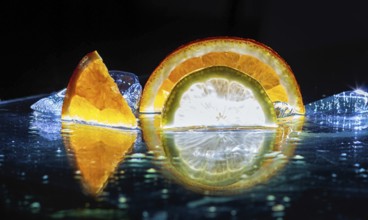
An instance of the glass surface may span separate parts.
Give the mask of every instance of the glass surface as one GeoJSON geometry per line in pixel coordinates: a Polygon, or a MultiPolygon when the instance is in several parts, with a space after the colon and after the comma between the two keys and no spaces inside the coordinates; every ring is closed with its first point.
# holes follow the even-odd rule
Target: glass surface
{"type": "Polygon", "coordinates": [[[142,130],[128,131],[74,124],[63,124],[56,118],[35,114],[30,106],[42,97],[37,96],[0,103],[0,195],[1,219],[5,216],[40,219],[226,219],[367,219],[366,202],[368,198],[368,138],[366,129],[360,130],[336,128],[306,117],[301,127],[286,127],[279,130],[257,130],[210,132],[206,134],[199,132],[160,133],[155,130],[155,119],[147,116],[141,118],[142,130]]]}

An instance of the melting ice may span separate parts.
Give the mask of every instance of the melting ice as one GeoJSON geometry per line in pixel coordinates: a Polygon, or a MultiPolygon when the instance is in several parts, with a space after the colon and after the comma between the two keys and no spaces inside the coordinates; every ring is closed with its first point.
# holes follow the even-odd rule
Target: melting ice
{"type": "MultiPolygon", "coordinates": [[[[117,84],[119,89],[121,93],[128,103],[133,112],[137,112],[138,106],[140,99],[142,91],[142,87],[137,76],[135,74],[128,72],[113,70],[109,72],[111,76],[117,84]]],[[[58,92],[54,93],[47,97],[43,98],[39,100],[31,106],[31,109],[38,112],[46,114],[51,114],[57,116],[61,116],[61,111],[66,89],[63,89],[58,92]]]]}
{"type": "Polygon", "coordinates": [[[31,106],[31,109],[35,110],[35,111],[47,114],[52,114],[57,116],[61,115],[61,111],[63,102],[65,95],[66,89],[63,89],[59,91],[59,92],[51,94],[50,96],[43,98],[39,100],[31,106]]]}
{"type": "Polygon", "coordinates": [[[368,93],[362,90],[356,90],[352,91],[345,91],[322,99],[308,104],[306,106],[306,113],[308,117],[313,121],[318,121],[319,124],[340,128],[345,129],[361,130],[368,128],[368,93]]]}

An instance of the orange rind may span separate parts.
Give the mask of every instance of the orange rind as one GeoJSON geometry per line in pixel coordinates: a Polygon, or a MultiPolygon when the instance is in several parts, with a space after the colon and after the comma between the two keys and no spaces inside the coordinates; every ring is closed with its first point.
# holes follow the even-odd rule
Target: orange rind
{"type": "Polygon", "coordinates": [[[280,101],[287,103],[294,108],[297,113],[304,114],[305,111],[300,90],[295,77],[290,67],[285,60],[269,47],[255,40],[231,37],[214,37],[199,40],[192,42],[180,47],[165,58],[157,67],[150,76],[145,85],[143,91],[139,111],[142,113],[161,113],[166,100],[172,89],[182,78],[198,70],[213,66],[225,66],[233,68],[250,76],[259,82],[264,88],[272,102],[280,101]]]}

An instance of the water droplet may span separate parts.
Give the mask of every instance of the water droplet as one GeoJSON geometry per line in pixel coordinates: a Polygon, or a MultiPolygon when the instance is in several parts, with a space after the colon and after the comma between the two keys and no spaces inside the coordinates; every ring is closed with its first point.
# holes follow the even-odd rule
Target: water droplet
{"type": "Polygon", "coordinates": [[[145,156],[145,154],[141,153],[135,153],[130,156],[132,158],[144,158],[145,156]]]}
{"type": "Polygon", "coordinates": [[[281,204],[276,204],[278,205],[274,205],[272,208],[273,211],[278,212],[284,211],[284,206],[281,204]]]}
{"type": "Polygon", "coordinates": [[[155,174],[147,174],[143,176],[147,179],[152,179],[150,178],[154,179],[157,178],[157,175],[155,174]]]}
{"type": "Polygon", "coordinates": [[[233,216],[235,216],[237,213],[237,211],[235,210],[231,210],[230,214],[233,216]]]}
{"type": "Polygon", "coordinates": [[[268,200],[266,201],[273,201],[277,198],[273,195],[268,195],[266,199],[268,200]]]}
{"type": "Polygon", "coordinates": [[[120,197],[119,198],[119,203],[126,203],[127,201],[126,197],[122,196],[120,197]]]}
{"type": "Polygon", "coordinates": [[[151,168],[147,170],[147,173],[156,173],[157,171],[153,168],[151,168]]]}
{"type": "Polygon", "coordinates": [[[287,203],[291,201],[291,199],[287,196],[286,195],[283,199],[283,201],[287,203]]]}
{"type": "Polygon", "coordinates": [[[300,155],[295,155],[293,158],[297,160],[301,160],[305,158],[304,157],[300,155]]]}
{"type": "Polygon", "coordinates": [[[30,207],[33,213],[34,212],[38,212],[40,210],[41,206],[39,202],[34,202],[32,203],[31,203],[30,207]]]}
{"type": "Polygon", "coordinates": [[[147,211],[143,211],[142,214],[142,215],[144,218],[148,218],[149,214],[147,211]]]}
{"type": "Polygon", "coordinates": [[[166,158],[167,157],[160,155],[162,156],[158,156],[157,159],[158,160],[165,160],[166,158]]]}
{"type": "Polygon", "coordinates": [[[214,206],[210,206],[208,209],[209,212],[216,212],[216,207],[214,206]]]}

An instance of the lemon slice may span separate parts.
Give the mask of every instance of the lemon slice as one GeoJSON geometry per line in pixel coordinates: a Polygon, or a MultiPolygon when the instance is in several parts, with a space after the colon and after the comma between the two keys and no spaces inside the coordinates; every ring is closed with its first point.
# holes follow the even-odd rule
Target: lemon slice
{"type": "Polygon", "coordinates": [[[62,107],[62,120],[79,122],[114,127],[137,128],[137,122],[136,118],[128,104],[121,94],[116,83],[110,75],[107,68],[96,50],[84,56],[75,69],[73,74],[69,81],[62,107]]]}
{"type": "Polygon", "coordinates": [[[239,128],[244,127],[255,127],[259,126],[266,127],[275,127],[276,115],[272,102],[261,85],[255,80],[249,76],[234,69],[222,66],[214,66],[197,71],[188,75],[178,82],[172,90],[167,99],[162,112],[162,126],[165,128],[202,128],[235,127],[239,128]]]}
{"type": "Polygon", "coordinates": [[[212,38],[200,39],[182,46],[167,56],[157,67],[152,73],[146,83],[143,90],[140,106],[140,113],[161,113],[166,100],[171,91],[178,81],[187,75],[195,71],[212,66],[225,66],[233,68],[250,76],[259,82],[264,88],[272,102],[283,102],[293,107],[296,113],[304,114],[305,110],[300,90],[293,72],[285,60],[269,47],[255,40],[231,37],[214,37],[212,38]]]}

